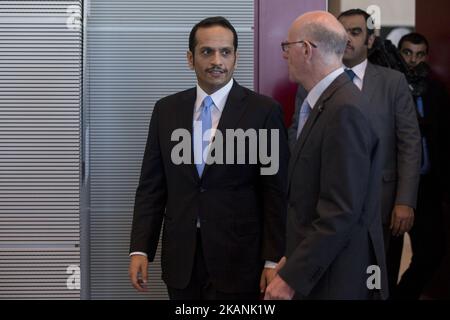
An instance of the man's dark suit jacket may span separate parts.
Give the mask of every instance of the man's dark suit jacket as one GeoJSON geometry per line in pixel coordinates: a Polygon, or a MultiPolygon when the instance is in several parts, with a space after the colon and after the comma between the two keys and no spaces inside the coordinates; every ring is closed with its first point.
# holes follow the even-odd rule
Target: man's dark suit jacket
{"type": "Polygon", "coordinates": [[[380,186],[381,182],[379,150],[379,140],[362,110],[363,106],[362,94],[351,82],[344,72],[326,89],[313,109],[293,149],[288,171],[287,262],[278,274],[296,291],[298,298],[315,299],[366,299],[387,297],[387,283],[381,219],[379,212],[380,186]],[[367,281],[372,273],[367,270],[372,265],[380,267],[379,279],[382,291],[368,289],[367,281]]]}
{"type": "MultiPolygon", "coordinates": [[[[287,136],[280,106],[273,100],[245,88],[235,82],[230,92],[218,125],[227,143],[225,129],[278,129],[279,169],[277,174],[268,176],[260,175],[261,161],[256,164],[206,164],[202,177],[198,176],[195,164],[175,165],[171,160],[171,151],[178,141],[170,141],[173,130],[183,128],[192,133],[194,104],[197,96],[195,88],[166,97],[157,102],[152,115],[139,184],[136,195],[130,250],[146,252],[150,262],[154,259],[163,220],[162,249],[162,277],[168,286],[180,289],[186,287],[190,278],[196,245],[197,217],[200,221],[202,243],[207,270],[216,289],[223,292],[250,292],[258,289],[261,273],[265,260],[277,262],[283,256],[285,247],[286,189],[288,155],[287,136]]],[[[248,160],[249,149],[247,144],[246,152],[248,160]]]]}

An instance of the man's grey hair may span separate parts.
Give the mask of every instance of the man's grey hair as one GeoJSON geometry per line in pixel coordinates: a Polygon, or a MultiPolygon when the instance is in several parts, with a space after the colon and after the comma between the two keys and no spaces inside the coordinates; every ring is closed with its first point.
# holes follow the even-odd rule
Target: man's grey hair
{"type": "Polygon", "coordinates": [[[305,38],[304,40],[309,40],[315,43],[319,48],[324,58],[328,58],[330,54],[334,54],[338,59],[342,59],[346,46],[348,39],[345,29],[339,30],[334,30],[326,26],[318,21],[313,21],[306,24],[302,29],[302,33],[305,38]]]}

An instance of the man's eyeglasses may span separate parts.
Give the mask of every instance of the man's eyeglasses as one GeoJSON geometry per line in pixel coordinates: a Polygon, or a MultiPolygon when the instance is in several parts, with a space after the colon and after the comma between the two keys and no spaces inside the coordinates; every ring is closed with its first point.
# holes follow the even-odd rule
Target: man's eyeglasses
{"type": "Polygon", "coordinates": [[[317,48],[317,45],[316,45],[310,41],[304,40],[299,40],[301,41],[289,42],[282,42],[281,45],[282,51],[285,52],[287,51],[289,45],[294,44],[301,43],[305,43],[310,44],[313,48],[317,48]]]}

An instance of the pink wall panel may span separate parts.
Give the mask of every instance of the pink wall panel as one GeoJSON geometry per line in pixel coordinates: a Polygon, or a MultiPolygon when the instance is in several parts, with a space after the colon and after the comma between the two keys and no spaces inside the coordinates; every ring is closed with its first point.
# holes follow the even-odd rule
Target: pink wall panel
{"type": "Polygon", "coordinates": [[[281,103],[284,109],[286,124],[290,124],[291,119],[294,108],[295,93],[298,86],[289,81],[286,61],[282,57],[282,53],[280,43],[286,39],[287,32],[293,20],[303,13],[316,10],[326,10],[327,6],[327,0],[256,0],[255,7],[255,90],[261,93],[272,97],[281,103]]]}

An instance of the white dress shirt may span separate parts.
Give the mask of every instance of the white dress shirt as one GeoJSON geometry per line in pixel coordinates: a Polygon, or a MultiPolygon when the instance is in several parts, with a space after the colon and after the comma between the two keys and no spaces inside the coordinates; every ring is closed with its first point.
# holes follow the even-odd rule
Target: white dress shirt
{"type": "Polygon", "coordinates": [[[352,68],[347,68],[347,67],[344,69],[351,69],[355,74],[355,78],[354,76],[353,82],[361,91],[363,87],[363,83],[366,69],[368,64],[368,60],[366,58],[363,62],[358,65],[357,65],[352,68]]]}
{"type": "MultiPolygon", "coordinates": [[[[233,79],[231,79],[226,85],[217,91],[210,95],[214,103],[214,107],[211,109],[212,125],[212,129],[217,129],[218,124],[223,110],[225,106],[229,93],[233,85],[233,79]]],[[[197,92],[196,99],[194,106],[193,125],[195,124],[195,121],[199,119],[201,112],[201,106],[203,101],[208,94],[197,84],[197,89],[196,87],[197,92]]]]}

